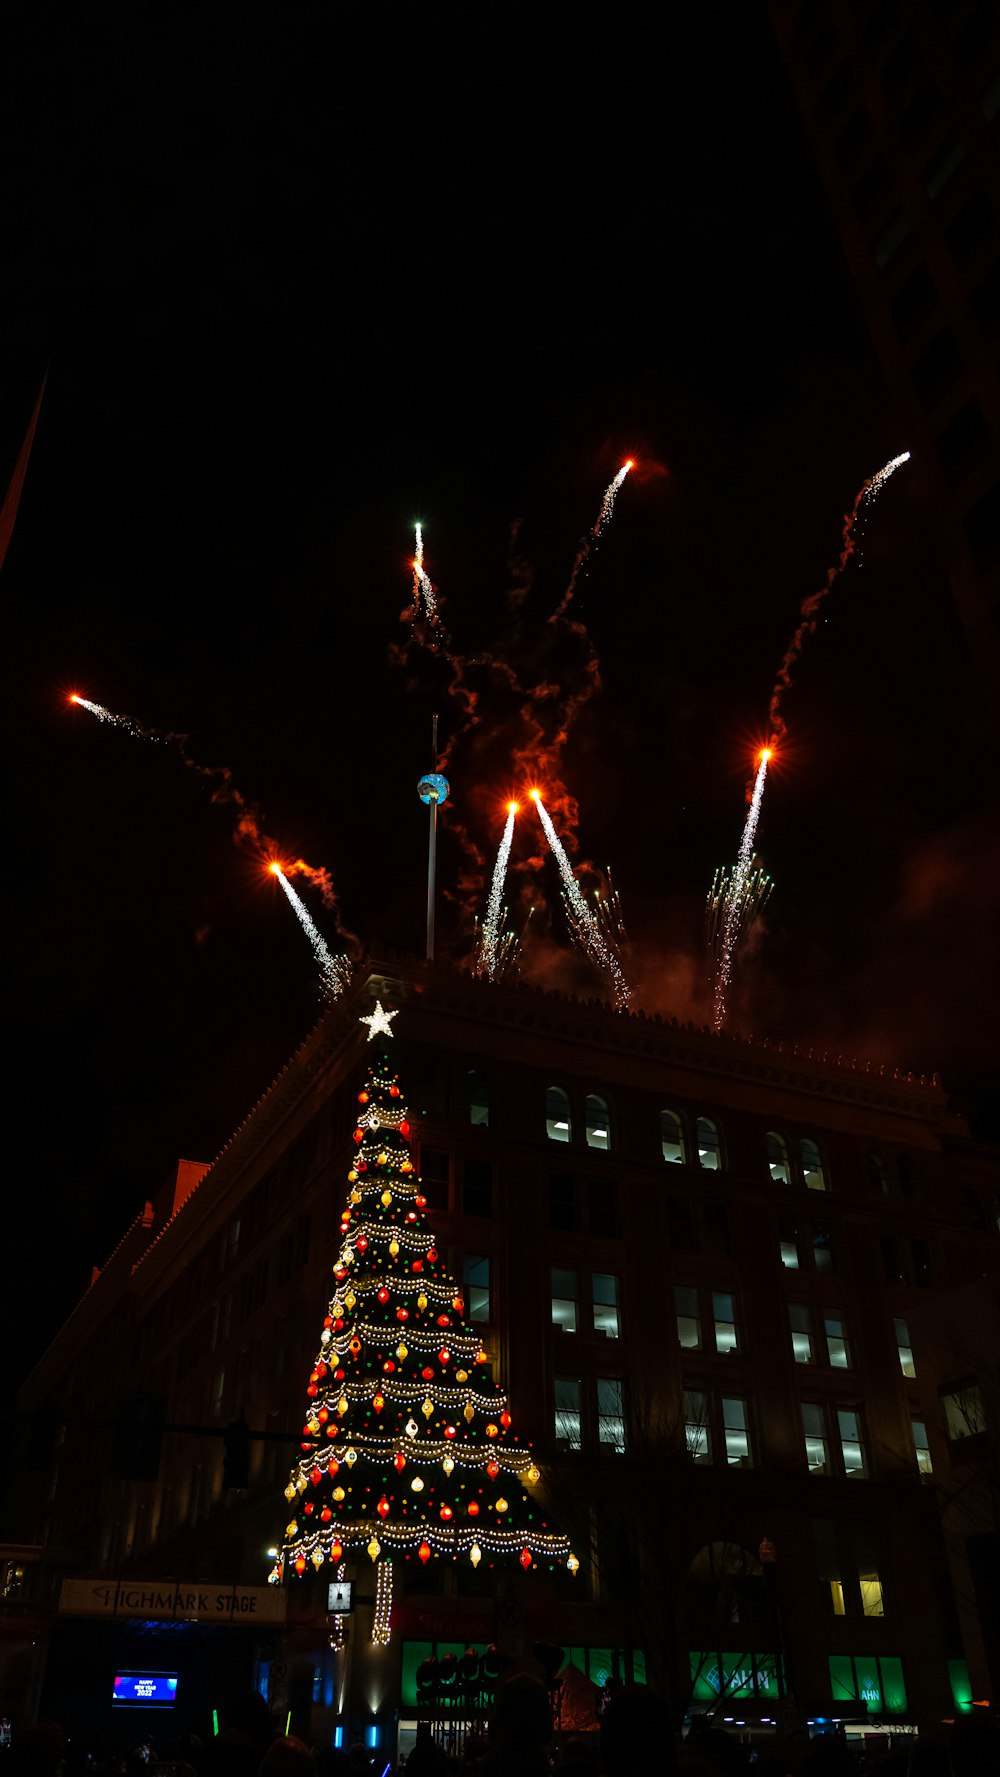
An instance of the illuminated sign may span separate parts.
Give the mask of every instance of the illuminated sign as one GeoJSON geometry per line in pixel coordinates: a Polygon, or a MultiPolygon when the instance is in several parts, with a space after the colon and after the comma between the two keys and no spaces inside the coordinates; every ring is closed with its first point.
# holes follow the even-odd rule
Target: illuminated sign
{"type": "Polygon", "coordinates": [[[130,1671],[116,1674],[114,1678],[112,1704],[117,1705],[128,1705],[151,1708],[171,1708],[176,1700],[178,1675],[161,1672],[140,1672],[130,1671]]]}

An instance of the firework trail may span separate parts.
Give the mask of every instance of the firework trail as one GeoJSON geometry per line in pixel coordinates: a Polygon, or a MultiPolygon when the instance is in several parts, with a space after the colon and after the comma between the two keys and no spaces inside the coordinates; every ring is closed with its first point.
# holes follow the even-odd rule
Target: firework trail
{"type": "Polygon", "coordinates": [[[561,617],[574,596],[579,577],[585,566],[592,549],[611,519],[617,494],[630,470],[634,467],[633,459],[628,459],[605,490],[600,509],[596,521],[581,543],[574,561],[569,582],[558,606],[549,618],[549,622],[556,622],[561,617]]]}
{"type": "Polygon", "coordinates": [[[307,936],[319,969],[324,992],[328,1000],[332,1002],[343,992],[350,979],[350,964],[345,956],[334,956],[330,951],[307,909],[289,881],[282,867],[273,861],[268,867],[279,882],[307,936]]]}
{"type": "Polygon", "coordinates": [[[417,523],[415,527],[415,553],[413,563],[413,587],[412,591],[414,615],[419,616],[422,598],[424,614],[430,625],[440,627],[440,620],[437,607],[436,590],[424,569],[424,550],[421,524],[417,523]]]}
{"type": "Polygon", "coordinates": [[[487,975],[491,981],[497,979],[498,947],[501,941],[500,927],[504,916],[503,895],[513,836],[515,818],[518,811],[517,802],[511,802],[508,806],[507,819],[496,859],[485,919],[481,929],[476,962],[476,972],[487,975]]]}
{"type": "MultiPolygon", "coordinates": [[[[101,722],[123,730],[132,737],[175,748],[186,768],[210,784],[210,801],[222,806],[230,806],[236,810],[234,841],[241,847],[250,849],[260,861],[270,860],[281,848],[264,832],[262,812],[256,804],[244,796],[235,784],[229,767],[210,767],[200,764],[189,752],[187,734],[150,728],[129,715],[117,713],[74,693],[69,696],[69,702],[86,709],[101,722]]],[[[358,942],[340,920],[330,872],[324,867],[314,867],[300,857],[283,865],[286,875],[302,875],[320,892],[325,906],[334,914],[339,935],[352,945],[358,942]]]]}
{"type": "MultiPolygon", "coordinates": [[[[706,903],[705,926],[705,940],[713,977],[719,968],[726,910],[733,894],[736,866],[724,866],[716,871],[706,903]]],[[[769,899],[774,883],[755,857],[747,876],[743,893],[736,909],[737,924],[733,944],[734,959],[750,927],[769,899]]]]}
{"type": "Polygon", "coordinates": [[[630,997],[630,990],[616,946],[606,936],[601,924],[584,900],[564,849],[557,835],[538,791],[532,789],[531,796],[536,805],[541,822],[561,875],[572,936],[604,979],[617,1010],[626,1010],[630,997]]]}
{"type": "Polygon", "coordinates": [[[787,731],[780,713],[781,698],[791,681],[791,672],[800,654],[805,637],[815,631],[817,624],[816,613],[821,602],[846,567],[856,548],[854,532],[859,512],[866,500],[876,498],[896,469],[909,460],[911,453],[907,451],[893,458],[863,483],[850,510],[843,519],[841,552],[836,563],[829,568],[824,586],[803,601],[800,611],[801,621],[790,642],[779,668],[769,707],[769,718],[773,735],[778,739],[787,731]]]}
{"type": "Polygon", "coordinates": [[[766,746],[761,753],[752,795],[742,835],[736,864],[733,868],[723,914],[719,958],[714,991],[713,1028],[719,1030],[725,1018],[726,997],[731,977],[733,954],[741,926],[749,879],[753,865],[753,851],[768,764],[772,750],[766,746]]]}

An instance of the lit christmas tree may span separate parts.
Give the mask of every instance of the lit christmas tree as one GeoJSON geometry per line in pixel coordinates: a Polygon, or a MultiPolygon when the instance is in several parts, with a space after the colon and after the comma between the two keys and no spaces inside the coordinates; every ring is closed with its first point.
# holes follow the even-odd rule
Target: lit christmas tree
{"type": "MultiPolygon", "coordinates": [[[[271,1580],[331,1565],[332,1576],[343,1578],[345,1557],[365,1551],[377,1568],[373,1640],[389,1641],[393,1559],[519,1562],[522,1567],[579,1567],[566,1538],[549,1528],[532,1490],[541,1478],[530,1453],[512,1434],[506,1395],[486,1377],[487,1357],[478,1334],[466,1321],[461,1288],[447,1271],[425,1218],[426,1201],[410,1155],[410,1128],[398,1080],[385,1053],[370,1069],[359,1099],[355,1161],[348,1174],[349,1196],[341,1221],[342,1245],[333,1269],[334,1286],[309,1383],[302,1453],[284,1492],[293,1512],[271,1580]]],[[[393,1017],[378,1004],[367,1022],[370,1036],[390,1035],[393,1017]]]]}

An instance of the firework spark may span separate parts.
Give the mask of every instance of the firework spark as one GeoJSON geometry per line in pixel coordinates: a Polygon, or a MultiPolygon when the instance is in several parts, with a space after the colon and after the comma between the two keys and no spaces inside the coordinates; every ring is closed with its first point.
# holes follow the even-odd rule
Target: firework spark
{"type": "Polygon", "coordinates": [[[828,570],[825,584],[803,601],[800,610],[801,621],[790,642],[779,668],[770,703],[769,716],[772,733],[779,738],[787,731],[780,713],[781,700],[791,681],[792,670],[800,654],[806,636],[814,632],[817,625],[816,612],[823,599],[843,572],[855,550],[855,528],[859,513],[866,500],[876,498],[897,468],[909,461],[911,453],[907,451],[891,459],[877,473],[865,480],[843,522],[841,548],[838,560],[828,570]]]}
{"type": "Polygon", "coordinates": [[[309,940],[319,969],[324,994],[331,1003],[343,992],[350,979],[350,964],[344,955],[333,956],[306,907],[290,883],[282,867],[273,860],[268,867],[279,882],[309,940]]]}
{"type": "Polygon", "coordinates": [[[518,803],[512,802],[508,805],[507,818],[497,855],[485,919],[481,928],[476,963],[476,972],[487,976],[491,981],[496,980],[500,962],[501,926],[504,916],[503,895],[518,803]]]}
{"type": "Polygon", "coordinates": [[[630,458],[623,465],[605,490],[596,521],[581,542],[571,570],[570,580],[559,604],[548,620],[555,623],[562,616],[574,596],[578,581],[593,548],[611,519],[617,494],[635,463],[630,458]]]}
{"type": "Polygon", "coordinates": [[[531,796],[537,808],[542,825],[560,872],[572,936],[604,980],[616,1009],[623,1010],[629,1005],[630,990],[616,945],[606,934],[602,923],[587,905],[574,876],[566,853],[557,835],[538,791],[532,789],[531,796]]]}
{"type": "MultiPolygon", "coordinates": [[[[705,939],[713,980],[720,966],[725,915],[733,895],[737,866],[722,866],[716,871],[706,903],[705,924],[705,939]]],[[[770,898],[774,883],[757,859],[753,858],[736,910],[737,923],[733,944],[734,961],[751,926],[770,898]]]]}
{"type": "Polygon", "coordinates": [[[723,915],[719,959],[715,983],[713,1014],[713,1028],[719,1030],[725,1018],[726,998],[731,976],[734,951],[741,926],[749,879],[753,864],[754,844],[768,765],[772,752],[771,747],[764,747],[760,753],[757,773],[741,839],[736,863],[733,869],[723,915]]]}

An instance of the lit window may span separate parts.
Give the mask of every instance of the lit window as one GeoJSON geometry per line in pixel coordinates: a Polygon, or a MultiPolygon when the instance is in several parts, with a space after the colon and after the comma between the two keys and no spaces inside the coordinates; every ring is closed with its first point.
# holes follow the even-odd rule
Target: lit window
{"type": "Polygon", "coordinates": [[[571,1270],[552,1268],[551,1276],[552,1292],[552,1321],[554,1326],[560,1327],[566,1332],[575,1332],[577,1328],[577,1274],[571,1270]]]}
{"type": "Polygon", "coordinates": [[[701,1327],[697,1289],[688,1286],[676,1285],[674,1291],[678,1341],[681,1348],[697,1350],[702,1347],[701,1327]]]}
{"type": "Polygon", "coordinates": [[[819,1149],[816,1143],[808,1138],[803,1138],[799,1144],[801,1164],[804,1182],[808,1188],[816,1190],[825,1190],[827,1185],[819,1149]]]}
{"type": "Polygon", "coordinates": [[[555,1444],[558,1449],[577,1451],[581,1450],[581,1416],[580,1412],[581,1386],[579,1379],[556,1378],[554,1384],[554,1428],[555,1444]]]}
{"type": "Polygon", "coordinates": [[[816,1403],[802,1403],[802,1418],[806,1457],[810,1474],[824,1474],[829,1472],[829,1454],[824,1415],[822,1406],[816,1403]]]}
{"type": "Polygon", "coordinates": [[[708,1422],[708,1398],[705,1392],[696,1390],[684,1390],[683,1402],[686,1448],[689,1456],[695,1463],[706,1464],[711,1462],[711,1447],[708,1422]]]}
{"type": "Polygon", "coordinates": [[[610,1113],[607,1102],[603,1097],[593,1094],[588,1094],[585,1101],[587,1145],[592,1148],[607,1150],[611,1146],[610,1113]]]}
{"type": "Polygon", "coordinates": [[[845,1323],[841,1316],[825,1313],[823,1321],[827,1347],[828,1360],[831,1368],[847,1370],[851,1368],[851,1363],[845,1323]]]}
{"type": "Polygon", "coordinates": [[[985,1431],[986,1423],[979,1386],[973,1379],[941,1389],[941,1398],[944,1407],[948,1440],[958,1441],[985,1431]]]}
{"type": "Polygon", "coordinates": [[[791,1172],[786,1141],[782,1135],[770,1130],[766,1137],[766,1147],[768,1167],[772,1181],[787,1185],[791,1184],[791,1172]]]}
{"type": "Polygon", "coordinates": [[[623,1407],[623,1385],[619,1379],[597,1377],[596,1381],[598,1412],[598,1443],[620,1455],[625,1453],[625,1425],[623,1407]]]}
{"type": "Polygon", "coordinates": [[[699,1117],[696,1124],[696,1136],[699,1166],[705,1170],[720,1170],[722,1165],[720,1132],[717,1125],[713,1120],[706,1117],[699,1117]]]}
{"type": "Polygon", "coordinates": [[[893,1323],[900,1365],[904,1377],[915,1379],[916,1372],[909,1331],[907,1322],[900,1318],[894,1318],[893,1323]]]}
{"type": "Polygon", "coordinates": [[[490,1318],[490,1261],[488,1257],[466,1255],[464,1262],[463,1276],[468,1317],[471,1322],[488,1322],[490,1318]]]}
{"type": "Polygon", "coordinates": [[[559,1142],[569,1143],[571,1139],[571,1119],[569,1098],[564,1089],[551,1085],[546,1091],[545,1107],[546,1121],[546,1132],[549,1139],[559,1142]]]}
{"type": "Polygon", "coordinates": [[[752,1466],[752,1460],[747,1419],[746,1402],[742,1398],[722,1396],[722,1413],[727,1465],[748,1468],[752,1466]]]}
{"type": "Polygon", "coordinates": [[[863,1443],[861,1438],[859,1416],[854,1410],[838,1409],[837,1417],[845,1475],[850,1476],[866,1476],[866,1464],[863,1443]]]}
{"type": "Polygon", "coordinates": [[[901,1660],[897,1657],[875,1656],[828,1655],[831,1687],[830,1691],[835,1705],[843,1701],[864,1702],[869,1716],[904,1714],[908,1707],[901,1660]]]}
{"type": "Polygon", "coordinates": [[[737,1331],[735,1322],[734,1299],[732,1295],[713,1291],[712,1302],[716,1351],[723,1353],[734,1352],[738,1349],[737,1331]]]}
{"type": "Polygon", "coordinates": [[[793,1353],[796,1364],[810,1364],[814,1362],[814,1354],[811,1313],[808,1307],[802,1304],[789,1304],[789,1314],[793,1353]]]}
{"type": "Polygon", "coordinates": [[[684,1164],[686,1159],[685,1141],[682,1121],[677,1114],[669,1110],[662,1110],[661,1115],[661,1137],[663,1157],[666,1162],[684,1164]]]}
{"type": "Polygon", "coordinates": [[[617,1283],[617,1278],[612,1274],[602,1274],[594,1273],[592,1278],[593,1325],[595,1333],[602,1333],[609,1338],[617,1339],[620,1333],[617,1283]]]}
{"type": "Polygon", "coordinates": [[[800,1262],[797,1225],[785,1217],[778,1222],[779,1248],[781,1262],[784,1268],[798,1269],[800,1262]]]}
{"type": "Polygon", "coordinates": [[[933,1471],[932,1461],[927,1431],[926,1422],[920,1419],[912,1418],[911,1423],[915,1453],[918,1470],[921,1474],[931,1475],[933,1471]]]}
{"type": "Polygon", "coordinates": [[[475,1070],[469,1070],[466,1077],[467,1105],[470,1125],[485,1127],[489,1125],[489,1095],[488,1082],[485,1075],[475,1070]]]}
{"type": "Polygon", "coordinates": [[[863,1614],[867,1617],[881,1617],[885,1616],[883,1592],[878,1572],[874,1570],[864,1572],[859,1570],[858,1576],[863,1614]]]}
{"type": "Polygon", "coordinates": [[[835,1616],[844,1616],[846,1612],[838,1539],[834,1523],[829,1520],[813,1520],[812,1525],[813,1542],[818,1574],[825,1598],[828,1594],[830,1609],[835,1616]]]}

